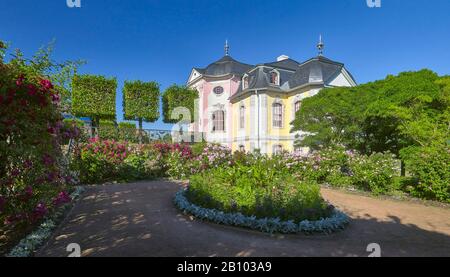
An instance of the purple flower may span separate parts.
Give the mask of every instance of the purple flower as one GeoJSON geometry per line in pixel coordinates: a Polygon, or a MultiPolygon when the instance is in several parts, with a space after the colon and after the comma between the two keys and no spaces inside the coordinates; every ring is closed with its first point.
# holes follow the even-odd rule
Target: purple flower
{"type": "Polygon", "coordinates": [[[58,195],[53,201],[53,205],[55,206],[59,206],[66,203],[70,202],[72,199],[68,193],[64,191],[63,191],[58,194],[58,195]]]}
{"type": "Polygon", "coordinates": [[[48,210],[45,204],[45,203],[40,202],[35,208],[33,212],[33,215],[34,219],[38,219],[41,218],[47,214],[48,210]]]}
{"type": "Polygon", "coordinates": [[[26,168],[31,168],[33,164],[31,160],[25,160],[23,166],[26,168]]]}
{"type": "Polygon", "coordinates": [[[53,161],[54,162],[52,157],[50,155],[46,154],[43,157],[43,163],[47,166],[53,165],[53,161]]]}

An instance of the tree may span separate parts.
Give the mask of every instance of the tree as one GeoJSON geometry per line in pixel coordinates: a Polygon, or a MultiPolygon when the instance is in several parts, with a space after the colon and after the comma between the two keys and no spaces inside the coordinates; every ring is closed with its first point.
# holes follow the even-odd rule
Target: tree
{"type": "Polygon", "coordinates": [[[159,108],[159,101],[160,95],[159,84],[155,82],[127,81],[126,80],[123,91],[123,102],[124,118],[127,120],[136,120],[139,124],[139,142],[142,143],[142,122],[154,122],[160,117],[159,108]]]}
{"type": "MultiPolygon", "coordinates": [[[[163,121],[166,123],[175,123],[179,122],[182,118],[176,118],[172,118],[172,114],[174,110],[178,107],[184,107],[188,109],[190,113],[190,121],[194,123],[195,114],[194,116],[195,108],[195,100],[199,98],[198,91],[184,86],[173,85],[168,88],[164,92],[162,97],[163,115],[163,121]]],[[[186,120],[186,118],[182,119],[186,120]]]]}
{"type": "Polygon", "coordinates": [[[309,132],[304,140],[296,143],[300,145],[316,148],[320,146],[327,146],[338,144],[367,153],[390,151],[398,155],[402,148],[413,145],[425,145],[440,138],[441,142],[448,132],[448,111],[448,97],[443,88],[447,87],[434,72],[427,70],[422,70],[417,72],[405,72],[395,76],[389,76],[383,80],[351,88],[336,88],[324,89],[315,96],[304,100],[302,108],[296,115],[293,130],[301,130],[309,132]]]}
{"type": "Polygon", "coordinates": [[[72,90],[72,107],[73,113],[77,116],[83,116],[90,117],[93,123],[92,136],[94,132],[94,127],[98,127],[100,119],[109,120],[115,120],[116,116],[116,94],[117,82],[116,78],[109,79],[102,76],[90,75],[76,75],[73,79],[72,90]]]}
{"type": "Polygon", "coordinates": [[[328,146],[340,144],[350,148],[357,149],[362,152],[366,152],[365,139],[367,135],[364,131],[363,126],[365,118],[364,113],[369,103],[371,103],[376,94],[375,89],[376,85],[372,84],[368,84],[362,86],[350,88],[343,87],[322,89],[316,96],[303,100],[302,107],[297,113],[293,123],[293,131],[301,130],[309,133],[301,140],[296,141],[297,146],[307,146],[316,149],[322,146],[328,146]]]}

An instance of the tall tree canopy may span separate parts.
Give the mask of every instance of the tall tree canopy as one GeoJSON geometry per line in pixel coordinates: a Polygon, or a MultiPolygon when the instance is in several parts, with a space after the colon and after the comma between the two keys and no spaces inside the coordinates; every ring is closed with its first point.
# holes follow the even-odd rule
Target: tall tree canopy
{"type": "Polygon", "coordinates": [[[73,79],[72,90],[72,110],[75,116],[86,116],[91,118],[94,125],[98,127],[100,119],[109,120],[115,120],[116,116],[116,96],[117,82],[116,78],[107,78],[102,76],[92,75],[76,75],[73,79]]]}
{"type": "Polygon", "coordinates": [[[162,97],[163,111],[163,121],[166,123],[178,123],[181,119],[186,120],[186,118],[172,118],[172,113],[176,108],[180,107],[184,107],[188,109],[190,113],[192,123],[194,121],[195,113],[195,100],[199,98],[198,91],[193,89],[188,88],[184,86],[173,85],[168,88],[164,92],[162,97]]]}
{"type": "Polygon", "coordinates": [[[129,81],[125,81],[123,92],[123,102],[124,118],[127,120],[134,120],[139,121],[139,125],[142,129],[142,121],[148,122],[152,122],[156,121],[159,117],[159,101],[160,95],[159,84],[155,82],[129,81]]]}
{"type": "Polygon", "coordinates": [[[413,145],[425,146],[438,141],[442,143],[448,139],[449,115],[449,92],[448,77],[440,77],[430,70],[422,70],[417,72],[405,72],[395,76],[388,76],[386,79],[350,88],[330,88],[322,90],[315,96],[304,100],[302,107],[293,122],[293,131],[302,130],[310,133],[302,140],[297,142],[298,145],[316,148],[320,146],[329,146],[335,144],[342,144],[349,148],[356,149],[363,153],[390,151],[399,155],[400,149],[413,145]]]}

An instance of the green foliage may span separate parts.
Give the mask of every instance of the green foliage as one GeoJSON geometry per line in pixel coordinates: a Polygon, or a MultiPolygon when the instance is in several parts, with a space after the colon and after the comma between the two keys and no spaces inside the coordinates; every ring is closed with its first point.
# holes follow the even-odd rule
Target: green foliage
{"type": "Polygon", "coordinates": [[[150,149],[136,149],[133,153],[129,154],[120,168],[120,179],[125,181],[129,181],[145,179],[152,179],[160,177],[164,175],[163,168],[160,161],[158,157],[158,153],[150,149]]]}
{"type": "MultiPolygon", "coordinates": [[[[126,142],[134,143],[138,143],[139,139],[138,133],[136,128],[136,124],[127,122],[120,122],[118,125],[119,129],[118,130],[119,136],[119,140],[128,141],[126,142]]],[[[148,143],[149,141],[148,137],[143,134],[143,141],[144,143],[148,143]]]]}
{"type": "Polygon", "coordinates": [[[197,91],[193,89],[188,88],[184,86],[172,85],[171,87],[167,88],[163,94],[162,98],[163,110],[163,119],[165,123],[178,123],[181,119],[186,120],[188,119],[184,118],[180,118],[174,119],[171,116],[173,111],[178,107],[183,107],[187,108],[190,112],[190,121],[193,122],[195,117],[194,113],[195,101],[199,96],[197,91]]]}
{"type": "Polygon", "coordinates": [[[413,176],[413,181],[406,189],[414,196],[427,199],[434,199],[450,203],[450,172],[449,168],[450,162],[450,148],[446,145],[434,145],[434,146],[402,148],[401,155],[405,161],[408,172],[413,176]]]}
{"type": "Polygon", "coordinates": [[[403,148],[412,145],[426,145],[437,139],[442,139],[448,132],[447,128],[449,120],[448,113],[449,106],[448,87],[448,77],[439,78],[436,74],[428,70],[424,70],[416,72],[405,72],[395,76],[389,76],[384,80],[374,82],[350,88],[334,88],[321,90],[316,96],[305,99],[302,106],[293,123],[293,130],[303,130],[311,133],[302,141],[297,143],[303,146],[307,146],[317,149],[321,146],[331,146],[337,144],[341,144],[350,149],[355,149],[363,153],[382,152],[389,151],[396,154],[403,148]]]}
{"type": "Polygon", "coordinates": [[[76,152],[71,165],[73,169],[79,172],[80,180],[83,184],[95,184],[115,180],[120,176],[120,166],[127,157],[128,154],[127,145],[114,141],[96,139],[89,140],[89,143],[82,145],[76,152]]]}
{"type": "Polygon", "coordinates": [[[119,131],[116,125],[117,125],[116,122],[108,120],[100,120],[99,123],[99,128],[98,132],[99,138],[103,139],[104,140],[120,140],[119,137],[119,131]]]}
{"type": "MultiPolygon", "coordinates": [[[[416,180],[414,185],[409,186],[409,192],[418,197],[448,201],[448,175],[442,165],[446,161],[450,139],[450,76],[439,77],[436,73],[428,70],[422,70],[417,72],[403,72],[396,76],[389,76],[382,80],[352,88],[339,88],[325,89],[315,96],[305,100],[293,123],[294,129],[310,132],[303,141],[297,143],[302,146],[309,146],[315,149],[325,146],[343,145],[348,149],[355,149],[362,153],[369,154],[389,151],[404,161],[406,171],[410,172],[416,180]]],[[[366,182],[372,191],[380,193],[389,188],[384,185],[377,185],[376,182],[387,183],[381,180],[387,176],[369,175],[377,170],[373,167],[370,160],[376,158],[371,156],[364,165],[360,165],[359,169],[363,170],[366,177],[376,179],[373,184],[366,182]],[[368,167],[366,171],[362,169],[368,167]]],[[[331,175],[328,179],[339,179],[339,176],[331,175]]]]}
{"type": "MultiPolygon", "coordinates": [[[[16,55],[7,65],[0,60],[0,230],[6,230],[5,234],[17,232],[16,227],[20,226],[26,228],[42,219],[48,211],[55,207],[54,199],[72,180],[65,168],[60,145],[65,130],[60,108],[60,96],[41,68],[34,66],[35,59],[27,61],[18,50],[16,55]]],[[[2,43],[0,55],[4,54],[5,47],[2,43]]]]}
{"type": "Polygon", "coordinates": [[[156,121],[159,117],[159,101],[160,95],[159,84],[155,82],[126,81],[124,85],[123,92],[123,102],[124,118],[127,120],[142,120],[148,122],[152,122],[156,121]]]}
{"type": "Polygon", "coordinates": [[[115,106],[116,96],[117,81],[115,78],[109,79],[102,76],[88,75],[77,75],[73,78],[72,107],[74,115],[91,117],[96,125],[97,123],[98,125],[99,119],[112,120],[116,119],[116,104],[115,106]]]}
{"type": "Polygon", "coordinates": [[[399,163],[394,158],[392,154],[386,153],[374,153],[369,156],[357,155],[353,155],[349,160],[349,167],[352,177],[350,180],[352,185],[357,188],[370,191],[374,194],[388,194],[393,192],[398,189],[394,180],[398,173],[399,163]]]}
{"type": "Polygon", "coordinates": [[[302,182],[278,166],[272,166],[277,164],[276,160],[261,156],[254,158],[250,164],[237,164],[233,167],[219,167],[191,176],[189,187],[186,196],[193,203],[206,208],[218,209],[225,212],[240,212],[245,215],[254,216],[258,218],[271,217],[278,217],[283,220],[291,220],[299,222],[305,219],[314,220],[324,217],[328,217],[331,213],[330,209],[320,196],[320,190],[318,184],[311,182],[302,182]]]}

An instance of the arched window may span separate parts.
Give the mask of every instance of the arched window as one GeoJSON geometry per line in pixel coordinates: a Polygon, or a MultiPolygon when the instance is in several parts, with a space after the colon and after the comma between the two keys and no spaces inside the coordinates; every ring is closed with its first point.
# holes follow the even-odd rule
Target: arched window
{"type": "Polygon", "coordinates": [[[270,74],[270,83],[273,84],[278,85],[279,83],[278,73],[274,71],[273,70],[270,74]]]}
{"type": "Polygon", "coordinates": [[[283,151],[283,146],[281,145],[274,145],[273,148],[273,153],[274,155],[278,155],[282,153],[283,151]]]}
{"type": "Polygon", "coordinates": [[[239,147],[239,151],[241,152],[245,152],[245,146],[244,145],[240,145],[239,147]]]}
{"type": "Polygon", "coordinates": [[[283,108],[282,104],[278,103],[274,103],[272,107],[273,111],[272,110],[273,123],[273,127],[283,128],[283,108]]]}
{"type": "Polygon", "coordinates": [[[296,113],[300,110],[301,106],[301,101],[300,100],[296,102],[295,101],[294,108],[295,113],[296,113]]]}
{"type": "Polygon", "coordinates": [[[224,131],[225,129],[225,124],[224,119],[225,121],[224,111],[215,111],[212,115],[212,120],[213,124],[212,131],[224,131]]]}
{"type": "Polygon", "coordinates": [[[245,75],[243,79],[243,83],[242,85],[244,90],[248,88],[249,86],[249,78],[246,74],[246,77],[245,75]]]}
{"type": "Polygon", "coordinates": [[[245,128],[245,106],[240,106],[239,115],[239,126],[241,129],[245,128]]]}

